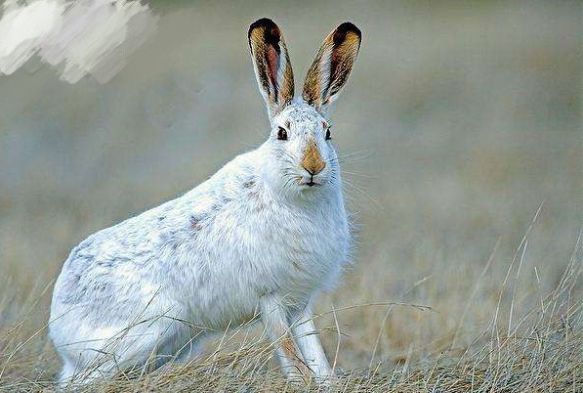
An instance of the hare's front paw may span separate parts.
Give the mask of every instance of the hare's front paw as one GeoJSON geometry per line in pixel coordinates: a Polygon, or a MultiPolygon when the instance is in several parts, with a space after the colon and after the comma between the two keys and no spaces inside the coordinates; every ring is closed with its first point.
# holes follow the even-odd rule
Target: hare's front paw
{"type": "Polygon", "coordinates": [[[331,372],[325,373],[315,373],[306,366],[304,370],[295,370],[287,374],[288,381],[294,385],[303,389],[307,387],[317,387],[323,391],[327,391],[327,389],[337,385],[338,377],[330,371],[331,372]]]}

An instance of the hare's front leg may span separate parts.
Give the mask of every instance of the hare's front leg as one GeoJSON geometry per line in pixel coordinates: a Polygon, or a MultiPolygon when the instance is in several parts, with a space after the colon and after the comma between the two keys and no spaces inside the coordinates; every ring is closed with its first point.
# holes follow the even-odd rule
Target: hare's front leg
{"type": "Polygon", "coordinates": [[[269,337],[275,344],[277,353],[283,370],[287,377],[291,379],[298,379],[309,380],[312,373],[303,360],[294,340],[288,322],[286,310],[279,298],[275,296],[267,296],[261,300],[260,306],[261,310],[261,318],[269,337]]]}
{"type": "Polygon", "coordinates": [[[308,367],[314,372],[316,379],[320,382],[329,382],[333,375],[333,371],[330,366],[323,349],[315,326],[313,320],[313,316],[310,307],[307,307],[297,318],[292,325],[292,332],[308,367]]]}

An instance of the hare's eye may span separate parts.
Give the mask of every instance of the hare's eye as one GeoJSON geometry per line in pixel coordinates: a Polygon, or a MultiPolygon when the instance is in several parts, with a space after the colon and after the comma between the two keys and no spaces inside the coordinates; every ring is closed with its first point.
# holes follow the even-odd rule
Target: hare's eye
{"type": "Polygon", "coordinates": [[[331,136],[331,131],[330,126],[328,129],[327,127],[325,138],[326,140],[330,140],[332,139],[331,136]]]}
{"type": "Polygon", "coordinates": [[[287,131],[282,127],[279,127],[277,136],[278,140],[282,140],[284,141],[288,139],[287,131]]]}

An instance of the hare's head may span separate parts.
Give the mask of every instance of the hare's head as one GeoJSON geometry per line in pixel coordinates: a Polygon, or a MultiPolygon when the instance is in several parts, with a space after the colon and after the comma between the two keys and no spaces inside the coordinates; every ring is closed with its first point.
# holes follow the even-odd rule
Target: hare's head
{"type": "Polygon", "coordinates": [[[357,56],[361,39],[361,32],[356,26],[347,22],[340,25],[326,37],[307,74],[301,98],[294,98],[294,78],[287,48],[280,29],[272,20],[263,18],[250,25],[248,36],[255,72],[260,90],[267,105],[271,126],[270,137],[262,147],[269,161],[265,166],[270,182],[286,190],[294,193],[325,188],[337,184],[339,180],[338,158],[331,142],[332,134],[327,114],[329,106],[334,102],[347,80],[357,56]]]}

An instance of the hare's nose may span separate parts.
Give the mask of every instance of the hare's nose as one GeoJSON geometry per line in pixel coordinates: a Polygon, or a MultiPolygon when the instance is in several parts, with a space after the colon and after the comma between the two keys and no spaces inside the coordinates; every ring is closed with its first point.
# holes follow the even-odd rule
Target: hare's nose
{"type": "Polygon", "coordinates": [[[310,168],[303,166],[303,170],[304,169],[312,176],[314,176],[321,172],[325,167],[325,163],[322,163],[324,164],[320,167],[316,168],[310,168]]]}
{"type": "Polygon", "coordinates": [[[326,167],[326,163],[324,162],[322,158],[315,142],[311,142],[307,147],[304,154],[301,164],[304,169],[313,176],[319,173],[326,167]]]}

